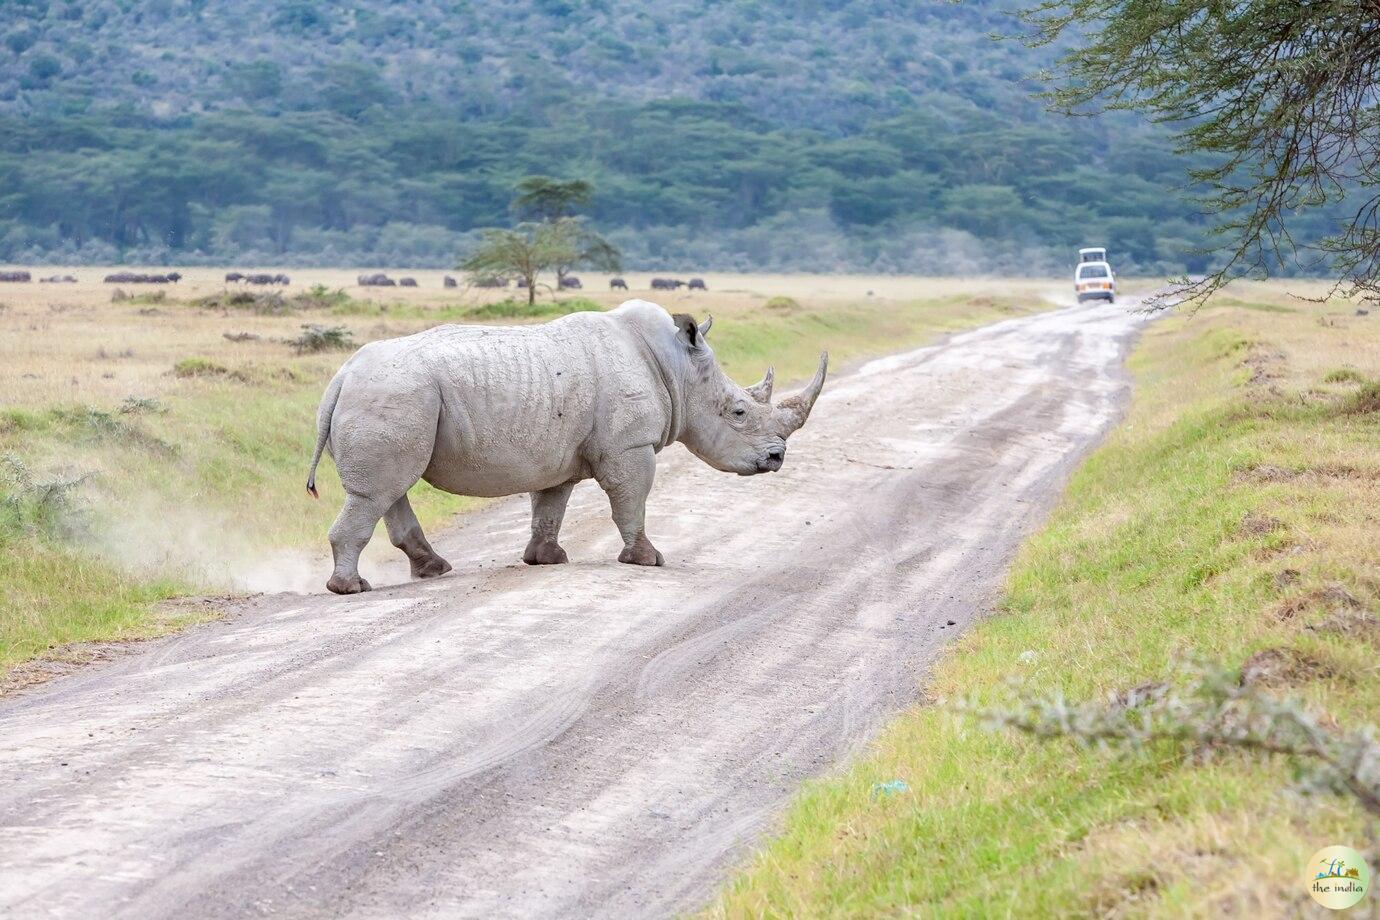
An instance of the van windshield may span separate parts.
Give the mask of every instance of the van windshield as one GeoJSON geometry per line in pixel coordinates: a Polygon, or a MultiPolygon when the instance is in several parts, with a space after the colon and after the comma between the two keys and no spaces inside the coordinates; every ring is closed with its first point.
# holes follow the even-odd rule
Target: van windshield
{"type": "Polygon", "coordinates": [[[1107,278],[1109,274],[1107,266],[1098,264],[1086,264],[1079,267],[1078,274],[1078,279],[1095,278],[1107,278]]]}

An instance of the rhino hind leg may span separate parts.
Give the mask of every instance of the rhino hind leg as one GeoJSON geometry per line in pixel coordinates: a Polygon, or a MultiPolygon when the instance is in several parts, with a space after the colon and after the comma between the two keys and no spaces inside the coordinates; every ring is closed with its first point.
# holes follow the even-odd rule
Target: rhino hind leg
{"type": "Polygon", "coordinates": [[[568,501],[574,486],[574,482],[531,493],[532,513],[531,538],[523,554],[523,561],[530,565],[562,564],[568,562],[568,556],[558,542],[559,533],[568,501]]]}
{"type": "Polygon", "coordinates": [[[608,461],[606,466],[598,472],[597,479],[609,497],[613,519],[624,541],[624,547],[618,558],[619,562],[644,566],[661,566],[665,564],[662,554],[652,545],[645,532],[645,509],[655,473],[655,451],[649,446],[627,451],[608,461]]]}
{"type": "Polygon", "coordinates": [[[405,494],[384,513],[384,519],[391,543],[405,553],[409,559],[411,574],[414,578],[422,579],[434,577],[450,572],[453,567],[434,550],[427,540],[405,494]]]}
{"type": "Polygon", "coordinates": [[[334,571],[327,583],[327,589],[336,594],[354,594],[371,590],[371,584],[359,575],[358,566],[359,556],[368,542],[382,514],[382,510],[377,502],[363,496],[348,493],[344,505],[329,533],[334,559],[334,571]]]}

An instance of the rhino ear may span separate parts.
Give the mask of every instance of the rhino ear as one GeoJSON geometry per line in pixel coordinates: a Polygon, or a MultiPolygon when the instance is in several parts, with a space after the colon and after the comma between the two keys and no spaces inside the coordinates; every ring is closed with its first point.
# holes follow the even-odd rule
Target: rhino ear
{"type": "Polygon", "coordinates": [[[705,322],[698,325],[698,332],[700,339],[706,339],[713,323],[713,318],[711,314],[707,318],[705,322]]]}
{"type": "Polygon", "coordinates": [[[687,344],[692,348],[700,348],[703,344],[700,327],[692,315],[677,313],[672,317],[678,331],[678,337],[683,336],[687,344]]]}

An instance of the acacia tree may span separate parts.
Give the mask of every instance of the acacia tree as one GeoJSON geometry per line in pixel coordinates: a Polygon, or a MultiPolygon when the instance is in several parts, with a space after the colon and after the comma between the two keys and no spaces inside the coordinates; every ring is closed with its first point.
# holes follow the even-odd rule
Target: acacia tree
{"type": "Polygon", "coordinates": [[[621,271],[620,253],[615,247],[574,214],[578,207],[589,204],[595,188],[587,179],[562,180],[547,176],[535,175],[523,178],[517,185],[512,207],[518,213],[552,227],[556,234],[569,240],[572,251],[570,259],[555,265],[558,289],[563,286],[567,275],[572,268],[585,264],[602,271],[621,271]]]}
{"type": "Polygon", "coordinates": [[[593,230],[580,219],[567,217],[555,222],[569,241],[571,256],[570,260],[556,265],[558,288],[563,285],[566,277],[571,269],[578,266],[587,266],[600,271],[621,272],[621,255],[618,249],[593,230]]]}
{"type": "Polygon", "coordinates": [[[1218,215],[1219,269],[1190,288],[1200,298],[1236,276],[1265,276],[1289,263],[1312,269],[1329,260],[1340,278],[1337,290],[1348,295],[1380,296],[1380,174],[1377,170],[1380,117],[1376,80],[1380,62],[1380,5],[1373,0],[1047,0],[1021,14],[1034,29],[1033,44],[1048,44],[1071,29],[1077,36],[1074,49],[1061,56],[1057,70],[1045,75],[1054,85],[1046,95],[1055,110],[1079,115],[1102,109],[1133,109],[1178,127],[1179,151],[1209,153],[1212,165],[1189,171],[1205,188],[1204,209],[1218,215]],[[1337,205],[1349,198],[1333,233],[1318,241],[1297,239],[1293,231],[1310,213],[1337,205]]]}
{"type": "Polygon", "coordinates": [[[578,206],[587,205],[592,199],[594,188],[591,182],[581,179],[563,180],[541,175],[533,175],[524,178],[518,182],[512,206],[520,215],[545,222],[553,222],[573,215],[578,206]]]}
{"type": "Polygon", "coordinates": [[[576,255],[575,242],[569,229],[560,223],[535,223],[525,222],[512,229],[488,229],[483,231],[482,240],[478,247],[459,264],[459,269],[478,277],[517,278],[525,282],[529,305],[534,304],[539,273],[573,262],[576,255]]]}

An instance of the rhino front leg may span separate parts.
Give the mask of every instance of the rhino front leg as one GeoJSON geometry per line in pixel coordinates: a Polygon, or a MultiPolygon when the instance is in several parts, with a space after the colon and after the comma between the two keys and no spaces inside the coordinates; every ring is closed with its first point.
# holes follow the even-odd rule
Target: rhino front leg
{"type": "Polygon", "coordinates": [[[624,452],[608,460],[597,473],[597,479],[609,497],[614,521],[624,541],[624,548],[618,558],[619,562],[647,566],[664,566],[662,554],[652,545],[645,533],[645,505],[653,481],[655,469],[655,453],[650,445],[624,452]]]}
{"type": "Polygon", "coordinates": [[[530,565],[560,564],[568,562],[568,556],[558,542],[559,532],[574,483],[573,482],[531,493],[532,515],[531,529],[532,535],[522,557],[524,562],[530,565]]]}
{"type": "Polygon", "coordinates": [[[452,566],[433,549],[427,540],[411,507],[407,495],[403,495],[385,512],[384,519],[391,542],[409,557],[411,576],[421,579],[439,576],[452,570],[452,566]]]}

